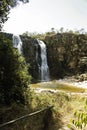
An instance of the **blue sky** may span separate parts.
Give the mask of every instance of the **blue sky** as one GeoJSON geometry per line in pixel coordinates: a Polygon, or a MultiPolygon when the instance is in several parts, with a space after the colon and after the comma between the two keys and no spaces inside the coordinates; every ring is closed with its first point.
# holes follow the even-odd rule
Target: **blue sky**
{"type": "Polygon", "coordinates": [[[29,4],[24,4],[26,5],[21,4],[15,8],[11,10],[8,21],[5,23],[4,27],[4,31],[9,32],[7,33],[21,34],[27,31],[30,32],[34,32],[43,33],[51,30],[51,28],[56,28],[54,29],[59,30],[62,26],[66,31],[66,29],[70,29],[74,30],[76,29],[81,30],[79,29],[84,28],[87,32],[87,0],[30,0],[29,4]]]}

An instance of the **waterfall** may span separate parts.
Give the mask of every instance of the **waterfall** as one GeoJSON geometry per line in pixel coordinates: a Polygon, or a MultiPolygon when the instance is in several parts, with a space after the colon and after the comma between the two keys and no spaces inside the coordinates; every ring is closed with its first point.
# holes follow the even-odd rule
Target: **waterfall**
{"type": "Polygon", "coordinates": [[[47,62],[46,48],[46,46],[44,42],[43,41],[37,40],[40,47],[41,53],[40,57],[41,59],[40,72],[41,77],[41,81],[49,81],[49,68],[47,62]]]}
{"type": "Polygon", "coordinates": [[[18,49],[18,50],[21,55],[22,51],[22,43],[21,39],[19,35],[13,35],[13,47],[18,49]]]}

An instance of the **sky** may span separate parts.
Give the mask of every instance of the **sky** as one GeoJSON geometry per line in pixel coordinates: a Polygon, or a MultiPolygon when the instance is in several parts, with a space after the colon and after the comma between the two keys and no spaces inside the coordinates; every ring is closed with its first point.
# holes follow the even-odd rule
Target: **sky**
{"type": "Polygon", "coordinates": [[[43,33],[47,32],[51,30],[51,28],[55,28],[53,29],[58,30],[62,27],[66,30],[66,29],[79,30],[82,28],[84,28],[87,32],[87,0],[29,0],[31,1],[27,4],[21,4],[16,7],[10,11],[9,17],[8,21],[4,24],[4,26],[3,30],[6,32],[16,34],[22,34],[27,31],[33,33],[31,32],[43,33]]]}

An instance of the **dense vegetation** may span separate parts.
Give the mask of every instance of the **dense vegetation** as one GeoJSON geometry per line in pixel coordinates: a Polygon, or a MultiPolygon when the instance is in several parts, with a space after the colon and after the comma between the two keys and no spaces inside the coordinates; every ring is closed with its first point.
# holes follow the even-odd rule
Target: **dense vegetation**
{"type": "MultiPolygon", "coordinates": [[[[11,35],[9,38],[5,37],[5,33],[4,36],[1,32],[0,37],[0,104],[8,105],[12,103],[13,102],[18,102],[23,104],[25,103],[25,99],[24,95],[25,91],[27,88],[29,84],[30,78],[27,70],[28,68],[23,57],[19,55],[18,51],[14,49],[13,50],[12,44],[11,35]]],[[[11,9],[12,8],[18,5],[20,1],[21,2],[26,3],[30,1],[28,0],[1,0],[0,3],[0,32],[2,29],[2,25],[3,27],[4,22],[8,20],[8,15],[11,9]]]]}
{"type": "MultiPolygon", "coordinates": [[[[42,130],[40,129],[45,130],[79,130],[77,129],[81,130],[80,127],[81,125],[78,126],[78,121],[80,121],[80,124],[81,124],[81,120],[79,120],[78,119],[84,118],[85,122],[86,122],[85,118],[86,116],[81,113],[84,113],[85,115],[84,110],[85,110],[84,107],[86,105],[86,101],[87,99],[86,95],[80,94],[82,93],[77,94],[69,93],[62,92],[60,91],[56,93],[53,93],[49,91],[45,91],[41,93],[33,93],[32,100],[32,107],[33,111],[41,109],[48,106],[49,105],[51,105],[55,106],[53,107],[51,115],[48,115],[48,113],[41,113],[32,117],[24,119],[25,120],[20,120],[20,121],[6,127],[3,127],[3,130],[12,130],[10,129],[16,130],[14,129],[21,130],[42,130]],[[80,117],[76,115],[79,114],[79,113],[83,115],[83,117],[82,116],[80,117]],[[75,125],[75,122],[77,122],[77,125],[75,125]]],[[[0,108],[0,118],[1,116],[4,122],[11,120],[18,117],[19,116],[27,114],[29,111],[30,113],[29,109],[25,109],[21,106],[22,107],[13,104],[13,106],[12,107],[8,107],[7,109],[3,107],[3,109],[0,108]]],[[[83,122],[83,129],[85,128],[85,130],[87,129],[86,125],[85,127],[83,122]]]]}
{"type": "Polygon", "coordinates": [[[4,36],[2,33],[0,36],[0,104],[5,104],[5,105],[7,104],[8,105],[12,103],[13,102],[25,104],[25,100],[24,93],[26,92],[26,88],[27,89],[30,82],[30,79],[29,74],[27,70],[28,68],[24,59],[21,55],[19,55],[18,51],[12,47],[12,41],[11,41],[5,37],[4,36]]]}

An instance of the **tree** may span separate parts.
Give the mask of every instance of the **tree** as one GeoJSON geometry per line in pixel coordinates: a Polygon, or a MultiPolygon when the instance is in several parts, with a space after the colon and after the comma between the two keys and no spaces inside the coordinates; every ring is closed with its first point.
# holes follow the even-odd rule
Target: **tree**
{"type": "Polygon", "coordinates": [[[64,29],[62,26],[60,29],[60,33],[63,33],[64,29]]]}
{"type": "Polygon", "coordinates": [[[81,34],[85,34],[85,29],[83,28],[81,28],[80,31],[81,34]]]}
{"type": "Polygon", "coordinates": [[[28,87],[30,81],[30,77],[28,73],[28,68],[24,59],[18,52],[17,49],[13,48],[12,46],[12,42],[6,38],[2,35],[1,37],[0,35],[0,103],[3,103],[8,105],[12,103],[13,102],[18,102],[23,104],[25,103],[25,99],[24,94],[26,90],[28,87]]]}
{"type": "Polygon", "coordinates": [[[0,0],[0,32],[2,28],[2,27],[6,20],[7,21],[8,20],[8,16],[10,9],[16,6],[17,6],[18,2],[20,1],[24,3],[26,3],[30,1],[28,0],[0,0]]]}

